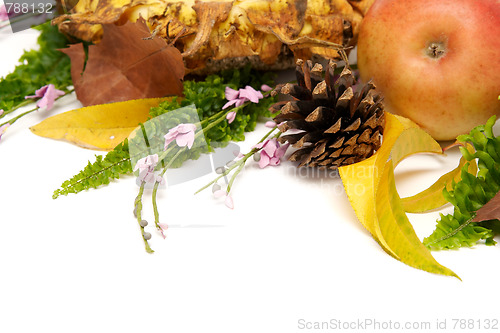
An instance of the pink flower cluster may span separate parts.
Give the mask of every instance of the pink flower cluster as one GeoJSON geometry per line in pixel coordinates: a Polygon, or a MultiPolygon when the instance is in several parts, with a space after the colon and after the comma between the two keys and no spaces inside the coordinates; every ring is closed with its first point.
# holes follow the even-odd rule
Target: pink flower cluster
{"type": "Polygon", "coordinates": [[[254,146],[253,148],[260,149],[260,154],[259,167],[263,168],[269,165],[272,166],[276,166],[280,164],[280,160],[284,155],[289,146],[289,143],[280,146],[279,142],[274,137],[273,139],[269,139],[265,141],[254,146]]]}
{"type": "Polygon", "coordinates": [[[158,157],[157,153],[152,155],[149,155],[137,161],[136,165],[133,171],[139,170],[139,174],[138,178],[142,181],[149,183],[153,183],[157,182],[164,185],[164,179],[160,176],[155,174],[155,168],[158,163],[158,157]]]}
{"type": "Polygon", "coordinates": [[[49,84],[40,88],[40,89],[36,90],[35,95],[30,96],[26,96],[25,99],[34,99],[39,98],[36,104],[38,108],[46,107],[47,110],[50,110],[52,108],[55,101],[58,97],[65,95],[65,91],[57,90],[53,84],[49,84]]]}
{"type": "Polygon", "coordinates": [[[164,149],[166,150],[168,145],[175,140],[179,147],[183,147],[187,146],[190,150],[193,145],[195,137],[196,125],[192,124],[180,124],[175,127],[169,130],[169,132],[164,136],[165,142],[164,149]]]}
{"type": "MultiPolygon", "coordinates": [[[[169,130],[169,131],[164,137],[165,139],[164,150],[166,150],[169,144],[175,140],[179,147],[187,147],[191,149],[194,143],[195,135],[196,125],[192,124],[180,124],[169,130]]],[[[160,176],[155,173],[155,167],[157,166],[159,158],[158,154],[152,154],[154,155],[149,155],[137,161],[133,171],[139,170],[139,180],[149,183],[153,183],[157,182],[161,184],[165,184],[165,180],[160,176]]]]}
{"type": "MultiPolygon", "coordinates": [[[[254,103],[258,103],[263,97],[262,92],[256,90],[250,86],[247,85],[244,89],[235,90],[229,87],[226,87],[225,92],[225,96],[228,101],[222,108],[223,110],[231,106],[238,107],[244,104],[245,102],[250,101],[254,103]]],[[[226,117],[228,123],[232,123],[234,120],[237,113],[233,111],[228,113],[226,117]]],[[[269,91],[273,89],[266,85],[262,85],[261,88],[262,91],[269,91]]]]}

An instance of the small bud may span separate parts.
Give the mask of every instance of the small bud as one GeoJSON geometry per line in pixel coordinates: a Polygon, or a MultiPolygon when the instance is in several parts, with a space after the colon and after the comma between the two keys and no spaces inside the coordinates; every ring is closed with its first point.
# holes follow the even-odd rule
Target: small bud
{"type": "Polygon", "coordinates": [[[145,240],[150,240],[152,236],[151,235],[149,232],[144,232],[143,236],[145,240]]]}
{"type": "Polygon", "coordinates": [[[267,121],[265,124],[266,127],[271,128],[275,128],[277,126],[276,122],[272,121],[267,121]]]}
{"type": "Polygon", "coordinates": [[[146,227],[148,224],[149,223],[145,220],[141,220],[140,222],[140,226],[142,227],[146,227]]]}
{"type": "Polygon", "coordinates": [[[261,158],[260,152],[258,152],[254,154],[253,157],[253,158],[255,162],[259,162],[261,158]]]}
{"type": "Polygon", "coordinates": [[[222,174],[226,171],[225,167],[222,166],[222,167],[215,168],[217,169],[215,170],[217,174],[222,174]]]}
{"type": "Polygon", "coordinates": [[[232,160],[228,162],[227,161],[226,166],[229,168],[235,164],[236,162],[233,160],[232,160]]]}
{"type": "Polygon", "coordinates": [[[215,183],[212,187],[212,193],[216,193],[214,192],[221,190],[221,186],[219,184],[215,183]]]}
{"type": "Polygon", "coordinates": [[[234,209],[234,204],[233,200],[231,196],[227,195],[225,200],[225,204],[228,208],[233,209],[234,209]]]}
{"type": "Polygon", "coordinates": [[[227,195],[227,192],[223,190],[220,190],[216,191],[213,193],[215,198],[219,198],[227,195]]]}

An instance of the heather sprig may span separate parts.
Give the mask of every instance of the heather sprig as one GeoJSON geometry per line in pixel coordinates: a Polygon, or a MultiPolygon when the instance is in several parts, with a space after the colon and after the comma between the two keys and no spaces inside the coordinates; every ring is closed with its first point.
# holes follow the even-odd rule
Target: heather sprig
{"type": "Polygon", "coordinates": [[[237,176],[243,169],[246,163],[249,158],[255,156],[253,160],[257,161],[261,158],[259,154],[264,148],[264,144],[269,141],[277,139],[281,134],[281,132],[275,133],[276,128],[273,128],[263,136],[261,139],[248,153],[244,154],[236,161],[232,161],[222,169],[216,170],[219,175],[213,180],[202,188],[195,192],[195,195],[202,191],[211,186],[217,185],[213,189],[213,191],[216,196],[221,196],[220,194],[224,193],[226,197],[230,195],[230,193],[233,184],[237,176]],[[222,190],[218,182],[221,178],[225,178],[232,173],[231,177],[227,185],[226,190],[222,190]],[[224,191],[222,192],[217,192],[219,191],[224,191]]]}
{"type": "MultiPolygon", "coordinates": [[[[194,153],[199,152],[207,153],[211,150],[207,143],[210,139],[210,133],[224,125],[229,125],[229,123],[237,123],[236,119],[242,117],[246,117],[244,110],[251,105],[257,105],[264,99],[264,95],[260,91],[257,97],[249,96],[240,103],[233,103],[223,108],[218,112],[195,123],[187,121],[190,118],[189,111],[183,112],[180,117],[176,112],[171,116],[156,122],[147,123],[142,127],[148,127],[149,130],[143,131],[143,137],[151,151],[156,151],[160,145],[164,149],[155,157],[154,161],[163,161],[163,168],[159,175],[153,175],[149,178],[153,180],[154,184],[152,192],[152,203],[154,214],[156,229],[165,237],[164,231],[168,228],[166,223],[160,223],[159,212],[157,202],[157,194],[159,186],[167,170],[176,165],[179,165],[194,153]],[[165,128],[165,124],[173,125],[172,122],[177,122],[173,127],[165,128]],[[158,142],[158,138],[164,139],[164,144],[162,145],[158,142]],[[228,114],[233,114],[232,121],[228,119],[228,114]],[[201,140],[206,141],[206,145],[198,144],[201,140]],[[164,135],[159,135],[162,131],[167,133],[164,135]]],[[[141,183],[139,193],[134,203],[135,207],[134,211],[140,226],[143,239],[146,244],[146,251],[151,252],[148,242],[151,234],[145,233],[143,224],[147,225],[141,217],[143,205],[142,201],[144,193],[144,186],[147,181],[141,177],[141,183]]],[[[247,87],[245,90],[251,94],[256,91],[247,87]]],[[[263,102],[267,110],[269,105],[263,102]]],[[[214,147],[216,142],[210,141],[214,147]]],[[[162,117],[161,113],[156,117],[162,117]]],[[[153,171],[148,169],[148,173],[153,171]]]]}

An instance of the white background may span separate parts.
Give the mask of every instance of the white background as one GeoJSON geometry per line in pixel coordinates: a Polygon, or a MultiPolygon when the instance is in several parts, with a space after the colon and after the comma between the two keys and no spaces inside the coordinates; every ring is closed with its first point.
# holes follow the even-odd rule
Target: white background
{"type": "MultiPolygon", "coordinates": [[[[7,130],[0,143],[0,332],[319,332],[300,328],[299,322],[376,320],[382,323],[429,322],[434,332],[437,320],[447,320],[447,331],[452,332],[453,319],[500,319],[497,290],[500,276],[500,247],[478,246],[472,249],[432,253],[439,262],[455,271],[463,281],[420,271],[394,260],[381,249],[357,220],[343,190],[340,179],[301,174],[289,163],[262,169],[251,162],[237,179],[233,188],[234,210],[227,209],[221,201],[213,198],[210,189],[194,197],[193,192],[214,178],[214,174],[167,189],[160,194],[159,206],[162,221],[170,225],[165,241],[151,228],[153,254],[146,254],[137,223],[132,215],[133,203],[138,189],[132,176],[102,188],[52,200],[52,191],[80,170],[96,153],[66,143],[38,137],[28,129],[50,115],[80,107],[74,96],[61,100],[50,112],[40,111],[24,118],[7,130]]],[[[413,194],[427,187],[443,173],[455,167],[459,153],[454,152],[445,157],[425,156],[412,157],[398,167],[396,180],[401,196],[413,194]]],[[[0,36],[0,77],[13,70],[23,50],[36,47],[36,31],[13,34],[4,31],[0,36]]],[[[422,215],[409,215],[420,239],[432,233],[439,211],[422,215]]],[[[261,124],[240,146],[245,153],[268,130],[261,124]]],[[[144,215],[152,222],[150,195],[146,193],[144,215]]],[[[352,332],[376,331],[369,327],[352,332]]],[[[340,331],[332,328],[321,332],[340,331]]]]}

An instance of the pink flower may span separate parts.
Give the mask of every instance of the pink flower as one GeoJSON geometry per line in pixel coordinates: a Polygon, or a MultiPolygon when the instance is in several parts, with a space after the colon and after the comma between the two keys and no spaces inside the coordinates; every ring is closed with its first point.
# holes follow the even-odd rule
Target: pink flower
{"type": "Polygon", "coordinates": [[[260,99],[264,98],[263,97],[262,93],[247,85],[244,89],[240,89],[239,92],[239,96],[240,98],[248,100],[254,103],[258,103],[260,99]]]}
{"type": "Polygon", "coordinates": [[[233,200],[231,196],[227,195],[225,199],[225,204],[228,208],[233,209],[234,209],[234,204],[233,200]]]}
{"type": "Polygon", "coordinates": [[[272,121],[267,121],[265,124],[266,127],[271,128],[275,128],[277,126],[276,122],[272,121]]]}
{"type": "Polygon", "coordinates": [[[215,198],[218,198],[225,197],[225,204],[228,208],[233,209],[234,209],[234,203],[232,197],[224,190],[218,190],[213,193],[213,194],[215,198]]]}
{"type": "Polygon", "coordinates": [[[225,90],[225,95],[228,102],[221,109],[225,109],[233,105],[236,107],[243,105],[245,102],[250,101],[254,103],[258,103],[263,97],[262,92],[256,90],[250,86],[247,85],[244,89],[240,89],[237,91],[227,86],[225,90]]]}
{"type": "Polygon", "coordinates": [[[239,98],[239,91],[237,90],[235,90],[229,87],[226,87],[225,90],[225,95],[226,99],[231,100],[233,100],[239,98]]]}
{"type": "Polygon", "coordinates": [[[5,132],[6,132],[7,128],[11,125],[8,123],[5,124],[1,126],[0,127],[0,140],[2,136],[5,132]]]}
{"type": "Polygon", "coordinates": [[[228,101],[221,109],[225,109],[233,105],[236,107],[240,106],[244,104],[245,100],[239,97],[240,92],[229,87],[225,87],[225,96],[228,101]]]}
{"type": "Polygon", "coordinates": [[[2,109],[0,109],[0,116],[2,116],[4,112],[4,110],[2,109]]]}
{"type": "Polygon", "coordinates": [[[9,19],[9,18],[5,5],[0,5],[0,21],[5,21],[9,19]]]}
{"type": "Polygon", "coordinates": [[[173,141],[176,140],[177,145],[180,147],[184,147],[187,146],[190,150],[194,142],[196,127],[196,125],[192,124],[180,124],[175,127],[169,130],[169,132],[164,136],[165,142],[164,149],[166,150],[168,145],[173,141]]]}
{"type": "Polygon", "coordinates": [[[35,95],[30,96],[26,96],[25,99],[36,98],[40,98],[36,104],[38,108],[46,107],[47,110],[50,110],[53,106],[55,100],[59,97],[65,95],[65,91],[57,90],[53,84],[49,84],[35,91],[35,95]]]}
{"type": "Polygon", "coordinates": [[[280,146],[279,142],[274,138],[273,139],[267,140],[262,143],[256,145],[253,148],[261,149],[260,152],[261,157],[259,161],[259,167],[263,168],[269,165],[276,166],[280,164],[280,160],[284,155],[289,146],[288,143],[284,145],[280,146]]]}
{"type": "Polygon", "coordinates": [[[164,239],[166,238],[165,233],[164,235],[164,231],[167,231],[168,227],[169,226],[165,223],[159,223],[158,226],[159,224],[161,234],[164,239]]]}
{"type": "Polygon", "coordinates": [[[267,92],[273,90],[273,88],[265,84],[264,83],[261,87],[261,91],[267,92]]]}
{"type": "Polygon", "coordinates": [[[230,124],[234,121],[236,116],[236,112],[230,112],[226,115],[226,119],[227,119],[229,124],[230,124]]]}
{"type": "Polygon", "coordinates": [[[136,165],[133,171],[139,170],[139,174],[138,178],[142,181],[149,183],[153,183],[157,182],[164,185],[164,179],[160,176],[156,175],[154,170],[158,162],[158,154],[153,154],[141,159],[137,161],[136,165]]]}

